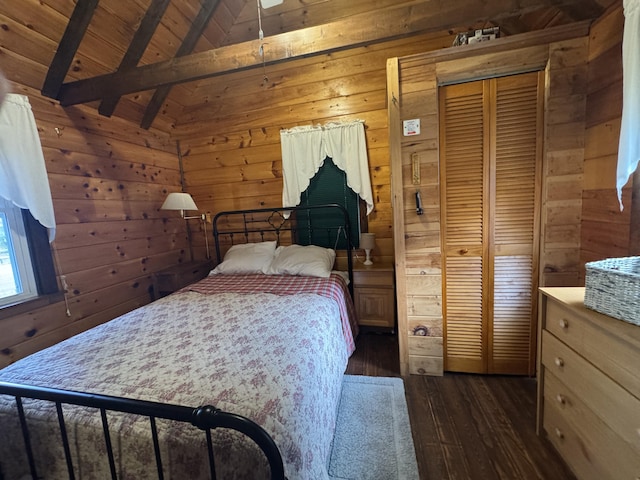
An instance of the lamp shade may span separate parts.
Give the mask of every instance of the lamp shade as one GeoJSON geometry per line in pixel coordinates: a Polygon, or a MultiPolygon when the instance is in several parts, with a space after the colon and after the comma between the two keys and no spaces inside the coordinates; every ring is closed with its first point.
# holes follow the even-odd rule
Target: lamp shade
{"type": "Polygon", "coordinates": [[[361,233],[360,242],[360,248],[366,250],[371,250],[376,247],[375,246],[375,233],[361,233]]]}
{"type": "Polygon", "coordinates": [[[161,207],[162,210],[199,210],[190,194],[186,193],[174,192],[168,195],[161,207]]]}

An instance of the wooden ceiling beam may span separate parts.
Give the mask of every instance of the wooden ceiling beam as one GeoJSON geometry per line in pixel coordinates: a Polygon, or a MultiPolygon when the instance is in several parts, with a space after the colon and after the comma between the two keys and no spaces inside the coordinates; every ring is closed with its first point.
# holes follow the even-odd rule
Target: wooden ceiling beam
{"type": "MultiPolygon", "coordinates": [[[[270,36],[262,41],[258,39],[143,66],[124,72],[115,73],[64,84],[58,97],[62,105],[70,105],[98,100],[108,95],[122,95],[155,88],[164,85],[172,85],[281,62],[384,41],[423,32],[444,30],[467,24],[474,24],[490,18],[497,24],[504,18],[548,7],[548,0],[529,0],[524,8],[521,0],[504,0],[500,2],[485,2],[479,7],[476,0],[465,0],[453,2],[422,2],[386,8],[373,14],[362,14],[339,20],[328,25],[322,25],[270,36]],[[264,44],[264,58],[259,53],[261,44],[264,44]]],[[[578,0],[554,0],[557,5],[574,5],[578,0]]]]}
{"type": "Polygon", "coordinates": [[[60,89],[68,72],[76,52],[93,16],[99,0],[78,0],[66,28],[47,73],[41,92],[45,96],[55,98],[59,95],[60,89]]]}
{"type": "MultiPolygon", "coordinates": [[[[152,38],[166,10],[170,0],[153,0],[152,4],[148,8],[137,30],[134,35],[126,53],[123,57],[119,66],[116,72],[121,72],[136,67],[152,38]]],[[[100,104],[98,110],[100,114],[109,117],[112,115],[121,97],[116,95],[104,98],[100,104]]]]}
{"type": "MultiPolygon", "coordinates": [[[[209,0],[204,2],[196,18],[192,24],[190,29],[176,53],[176,57],[181,57],[192,52],[195,46],[202,35],[210,19],[213,15],[219,3],[219,0],[209,0]]],[[[158,87],[153,96],[146,109],[141,123],[141,127],[147,129],[150,127],[170,91],[172,84],[165,84],[158,87]]]]}

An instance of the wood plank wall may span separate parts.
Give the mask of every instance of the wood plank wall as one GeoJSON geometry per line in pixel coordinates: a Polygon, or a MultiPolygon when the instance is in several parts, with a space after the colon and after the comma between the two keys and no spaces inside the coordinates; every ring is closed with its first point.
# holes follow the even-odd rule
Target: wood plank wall
{"type": "MultiPolygon", "coordinates": [[[[369,231],[376,233],[376,248],[373,252],[374,261],[393,261],[392,223],[386,101],[386,84],[385,61],[389,57],[439,49],[452,45],[455,34],[425,35],[303,59],[252,71],[211,79],[197,89],[193,98],[209,98],[208,103],[185,107],[189,121],[176,126],[183,154],[187,188],[201,209],[215,213],[222,210],[282,206],[282,175],[280,129],[301,125],[311,125],[358,119],[364,120],[375,209],[369,216],[369,231]]],[[[202,249],[202,237],[194,236],[195,249],[202,249]]]]}
{"type": "Polygon", "coordinates": [[[632,181],[623,189],[624,210],[620,212],[615,188],[618,145],[622,108],[622,39],[624,20],[621,2],[614,6],[592,26],[590,35],[588,81],[584,182],[582,220],[581,263],[612,257],[620,257],[636,254],[638,246],[631,243],[632,181]]]}
{"type": "Polygon", "coordinates": [[[438,84],[457,83],[466,80],[542,69],[546,71],[545,100],[546,104],[543,195],[540,271],[540,285],[576,285],[579,280],[580,225],[584,140],[588,38],[588,24],[578,24],[483,44],[450,49],[445,51],[388,60],[390,142],[394,213],[400,359],[402,373],[441,375],[443,371],[442,267],[440,233],[440,214],[438,138],[438,84]],[[401,120],[420,118],[423,127],[420,135],[403,138],[401,120]],[[413,156],[418,159],[422,173],[419,185],[412,183],[411,166],[413,156]],[[416,216],[413,196],[420,189],[425,206],[425,215],[416,216]]]}
{"type": "Polygon", "coordinates": [[[38,93],[43,76],[24,76],[24,68],[17,72],[6,62],[2,68],[9,79],[23,78],[27,83],[13,82],[13,91],[29,97],[36,120],[45,158],[57,224],[57,232],[53,247],[57,271],[65,276],[68,287],[68,299],[16,314],[4,310],[0,319],[0,367],[149,302],[152,272],[189,258],[185,222],[174,212],[164,212],[159,209],[168,191],[180,191],[180,179],[175,143],[167,134],[154,130],[146,131],[120,119],[99,117],[93,108],[85,107],[63,108],[38,93]]]}
{"type": "MultiPolygon", "coordinates": [[[[145,130],[115,117],[101,117],[90,107],[63,108],[38,94],[46,73],[45,56],[40,63],[27,59],[7,48],[1,68],[12,82],[14,92],[29,96],[42,140],[58,226],[54,248],[58,272],[66,276],[70,317],[63,301],[41,308],[0,316],[0,367],[151,301],[151,273],[190,258],[185,222],[175,213],[158,210],[168,192],[181,190],[177,140],[184,159],[187,186],[202,212],[280,204],[282,186],[279,129],[292,126],[358,118],[365,120],[376,211],[371,215],[370,230],[378,233],[377,257],[393,259],[385,94],[385,60],[388,56],[403,55],[450,46],[454,35],[430,34],[270,67],[266,72],[252,71],[215,79],[208,87],[213,102],[205,107],[191,106],[191,122],[179,126],[175,138],[161,130],[145,130]],[[269,76],[269,87],[261,88],[264,72],[269,76]]],[[[192,222],[194,258],[204,259],[204,238],[196,222],[192,222]]]]}
{"type": "MultiPolygon", "coordinates": [[[[122,120],[100,117],[89,107],[62,108],[39,94],[50,54],[29,59],[18,53],[20,42],[4,45],[2,67],[17,93],[29,95],[43,144],[59,231],[54,246],[58,269],[69,285],[69,317],[63,301],[38,309],[0,318],[0,367],[149,301],[150,273],[189,258],[185,224],[176,214],[158,210],[167,192],[181,190],[175,139],[180,141],[187,185],[203,212],[280,205],[282,183],[279,129],[358,118],[365,121],[376,212],[370,216],[370,231],[377,233],[378,245],[374,255],[403,267],[399,309],[405,316],[400,342],[422,358],[413,363],[412,371],[437,371],[441,342],[439,222],[436,108],[430,103],[406,105],[403,118],[421,117],[424,135],[409,147],[419,154],[425,215],[418,220],[414,214],[413,187],[398,190],[403,201],[396,204],[406,220],[398,232],[407,251],[395,257],[391,180],[385,63],[387,59],[437,50],[452,44],[453,35],[425,35],[309,58],[217,78],[199,84],[196,98],[207,97],[207,104],[187,105],[190,121],[175,126],[175,137],[158,130],[146,131],[122,120]],[[432,345],[410,335],[410,329],[424,322],[435,336],[432,345]]],[[[572,180],[585,182],[582,206],[568,214],[548,209],[547,224],[557,219],[556,228],[546,228],[550,244],[554,238],[582,238],[581,262],[565,254],[575,246],[555,242],[561,253],[546,252],[547,285],[573,283],[585,260],[619,255],[628,250],[630,208],[620,215],[611,194],[620,112],[621,72],[619,54],[623,19],[620,4],[593,26],[590,37],[586,132],[584,143],[558,149],[558,179],[551,191],[562,193],[572,180]],[[609,229],[616,232],[615,239],[608,236],[609,229]],[[587,161],[582,164],[582,147],[587,161]]],[[[430,66],[402,74],[405,90],[417,101],[428,98],[435,84],[430,66]]],[[[558,83],[580,86],[580,67],[574,64],[557,77],[558,83]]],[[[203,258],[204,242],[194,225],[195,258],[203,258]]],[[[554,57],[561,64],[577,50],[562,47],[554,57]]],[[[411,154],[403,152],[402,177],[409,178],[411,154]]],[[[30,36],[31,51],[50,51],[50,45],[39,44],[30,36]]],[[[566,91],[568,102],[578,106],[581,93],[566,91]]],[[[549,166],[555,154],[548,153],[549,166]]],[[[576,182],[568,191],[575,192],[576,182]]]]}

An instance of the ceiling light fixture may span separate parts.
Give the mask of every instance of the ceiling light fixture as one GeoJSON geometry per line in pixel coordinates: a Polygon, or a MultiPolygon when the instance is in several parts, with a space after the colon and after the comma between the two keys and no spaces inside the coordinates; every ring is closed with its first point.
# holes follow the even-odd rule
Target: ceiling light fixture
{"type": "Polygon", "coordinates": [[[283,0],[260,0],[261,4],[262,4],[262,8],[266,9],[274,6],[279,5],[283,3],[283,0]]]}
{"type": "Polygon", "coordinates": [[[283,0],[257,0],[257,4],[259,29],[259,39],[261,42],[259,49],[259,55],[261,56],[263,65],[263,86],[266,86],[268,82],[268,78],[266,74],[266,68],[264,46],[265,46],[264,39],[264,33],[262,27],[261,8],[266,9],[283,3],[283,0]]]}

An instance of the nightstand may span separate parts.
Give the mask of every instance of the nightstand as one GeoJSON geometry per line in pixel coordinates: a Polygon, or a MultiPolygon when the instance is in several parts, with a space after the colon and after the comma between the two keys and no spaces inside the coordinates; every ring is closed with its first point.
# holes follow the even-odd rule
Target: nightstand
{"type": "Polygon", "coordinates": [[[156,272],[152,274],[153,288],[153,298],[154,300],[165,296],[185,286],[206,277],[213,268],[213,260],[203,260],[179,264],[156,272]]]}
{"type": "Polygon", "coordinates": [[[359,325],[394,331],[396,321],[395,284],[394,266],[387,263],[378,263],[368,266],[356,262],[353,267],[354,289],[354,302],[359,325]]]}

